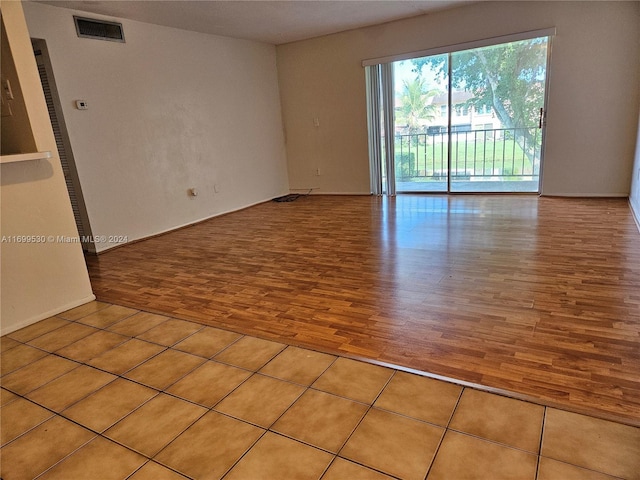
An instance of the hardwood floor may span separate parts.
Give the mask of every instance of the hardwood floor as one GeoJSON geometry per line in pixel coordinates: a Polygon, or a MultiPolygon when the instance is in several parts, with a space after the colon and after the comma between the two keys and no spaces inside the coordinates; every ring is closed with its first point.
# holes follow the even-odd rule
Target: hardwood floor
{"type": "Polygon", "coordinates": [[[240,332],[326,351],[362,357],[508,391],[573,410],[640,424],[640,237],[626,200],[541,198],[530,196],[400,196],[394,199],[371,197],[309,196],[290,203],[270,202],[87,259],[93,287],[99,300],[167,314],[240,332]]]}

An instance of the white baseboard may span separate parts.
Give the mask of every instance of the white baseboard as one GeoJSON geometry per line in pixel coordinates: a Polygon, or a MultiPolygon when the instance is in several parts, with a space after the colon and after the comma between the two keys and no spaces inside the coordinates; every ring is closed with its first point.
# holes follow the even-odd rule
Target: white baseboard
{"type": "Polygon", "coordinates": [[[369,196],[372,194],[369,192],[331,192],[319,191],[317,192],[311,192],[311,195],[323,195],[344,196],[369,196]]]}
{"type": "Polygon", "coordinates": [[[550,193],[546,192],[542,192],[539,196],[558,197],[569,197],[592,198],[626,198],[630,195],[627,193],[571,193],[556,192],[550,193]]]}
{"type": "Polygon", "coordinates": [[[93,301],[97,298],[93,295],[62,305],[51,310],[31,317],[9,327],[0,329],[0,336],[8,334],[42,320],[54,316],[58,314],[93,301]]]}
{"type": "Polygon", "coordinates": [[[640,233],[640,212],[635,209],[633,204],[630,198],[629,203],[630,209],[633,217],[635,221],[639,231],[640,233]]]}

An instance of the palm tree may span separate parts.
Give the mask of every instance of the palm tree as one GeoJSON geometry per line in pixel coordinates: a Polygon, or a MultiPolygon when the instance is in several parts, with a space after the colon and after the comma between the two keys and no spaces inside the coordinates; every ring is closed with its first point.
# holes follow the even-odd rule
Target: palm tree
{"type": "Polygon", "coordinates": [[[408,134],[414,135],[422,130],[421,120],[434,120],[436,116],[436,107],[429,102],[435,96],[440,92],[434,89],[428,90],[426,83],[422,77],[418,76],[413,81],[403,80],[403,87],[402,92],[398,100],[399,107],[396,111],[396,125],[406,125],[408,134]]]}
{"type": "Polygon", "coordinates": [[[438,90],[428,89],[425,80],[418,75],[413,81],[402,80],[403,87],[400,96],[396,99],[395,122],[397,126],[402,126],[408,136],[408,141],[406,136],[396,137],[396,142],[401,141],[396,147],[396,167],[402,178],[412,178],[417,168],[418,148],[421,142],[418,134],[424,131],[424,121],[434,120],[436,116],[436,108],[431,103],[432,98],[438,94],[438,90]],[[403,143],[409,149],[403,154],[403,143]],[[401,153],[398,156],[398,146],[401,153]]]}

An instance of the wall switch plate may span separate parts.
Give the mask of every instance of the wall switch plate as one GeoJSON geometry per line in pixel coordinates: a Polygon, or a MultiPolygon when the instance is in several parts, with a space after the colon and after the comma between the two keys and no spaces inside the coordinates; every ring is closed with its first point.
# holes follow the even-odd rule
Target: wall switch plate
{"type": "Polygon", "coordinates": [[[85,110],[88,109],[88,103],[84,100],[76,100],[76,105],[77,109],[81,110],[85,110]]]}

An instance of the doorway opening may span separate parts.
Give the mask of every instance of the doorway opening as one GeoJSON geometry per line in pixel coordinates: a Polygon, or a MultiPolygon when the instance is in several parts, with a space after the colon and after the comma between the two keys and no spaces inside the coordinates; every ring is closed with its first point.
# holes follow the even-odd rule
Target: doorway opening
{"type": "Polygon", "coordinates": [[[497,39],[492,43],[471,48],[452,47],[450,51],[428,54],[412,54],[378,64],[367,65],[370,152],[377,151],[380,158],[375,166],[372,162],[372,193],[383,194],[430,192],[451,193],[539,193],[543,156],[551,35],[546,31],[509,41],[497,39]],[[379,180],[373,174],[378,164],[380,169],[379,180]],[[380,111],[377,119],[372,113],[373,108],[380,111]],[[370,133],[375,129],[380,129],[376,137],[370,133]],[[380,97],[375,103],[370,100],[376,95],[380,97]]]}

